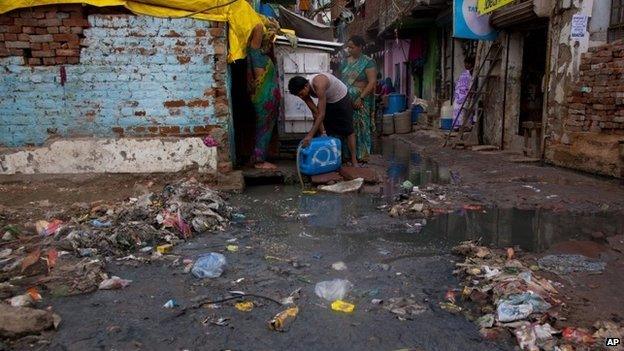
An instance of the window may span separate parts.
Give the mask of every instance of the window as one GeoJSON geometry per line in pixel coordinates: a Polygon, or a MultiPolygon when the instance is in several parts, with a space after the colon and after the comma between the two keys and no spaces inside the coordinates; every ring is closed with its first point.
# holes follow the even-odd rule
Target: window
{"type": "Polygon", "coordinates": [[[610,42],[616,40],[624,38],[624,0],[612,0],[611,10],[611,14],[609,30],[609,37],[608,39],[610,42]]]}

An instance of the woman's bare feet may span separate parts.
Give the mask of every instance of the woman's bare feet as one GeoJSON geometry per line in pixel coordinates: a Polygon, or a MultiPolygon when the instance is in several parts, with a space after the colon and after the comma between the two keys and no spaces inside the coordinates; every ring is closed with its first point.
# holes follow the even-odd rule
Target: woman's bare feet
{"type": "Polygon", "coordinates": [[[259,169],[269,170],[273,170],[277,169],[277,166],[271,163],[267,162],[259,162],[254,165],[254,168],[259,169]]]}

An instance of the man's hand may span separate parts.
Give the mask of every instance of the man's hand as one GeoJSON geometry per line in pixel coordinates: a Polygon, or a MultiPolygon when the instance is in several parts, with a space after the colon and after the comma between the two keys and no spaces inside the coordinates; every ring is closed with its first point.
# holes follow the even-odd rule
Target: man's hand
{"type": "Polygon", "coordinates": [[[312,136],[308,135],[306,135],[306,136],[302,141],[302,145],[303,147],[307,147],[309,146],[312,139],[312,136]]]}

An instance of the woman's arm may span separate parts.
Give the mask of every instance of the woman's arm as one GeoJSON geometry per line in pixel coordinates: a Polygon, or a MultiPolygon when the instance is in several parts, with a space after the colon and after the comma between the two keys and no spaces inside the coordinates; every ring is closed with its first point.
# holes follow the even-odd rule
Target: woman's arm
{"type": "Polygon", "coordinates": [[[368,82],[366,86],[363,90],[360,95],[361,98],[365,98],[375,90],[377,72],[375,68],[370,68],[365,70],[367,77],[368,82]]]}
{"type": "Polygon", "coordinates": [[[363,106],[363,99],[365,98],[374,91],[376,83],[376,77],[377,73],[375,68],[369,68],[365,70],[367,77],[367,84],[360,94],[353,103],[355,108],[360,110],[363,106]]]}

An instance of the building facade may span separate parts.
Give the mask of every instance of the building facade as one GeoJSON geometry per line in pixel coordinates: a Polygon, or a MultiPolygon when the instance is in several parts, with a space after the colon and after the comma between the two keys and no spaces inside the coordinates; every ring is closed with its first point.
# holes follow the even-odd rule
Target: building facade
{"type": "Polygon", "coordinates": [[[544,159],[552,164],[615,177],[622,177],[622,143],[624,139],[622,124],[623,102],[618,90],[622,76],[619,68],[622,63],[620,56],[621,43],[616,39],[621,36],[621,5],[619,0],[609,1],[579,0],[571,1],[530,0],[516,2],[495,11],[491,17],[491,24],[500,31],[496,42],[481,42],[478,47],[482,58],[492,45],[502,46],[502,54],[486,84],[488,93],[483,102],[483,139],[485,143],[497,145],[504,149],[523,152],[528,156],[544,159]]]}

